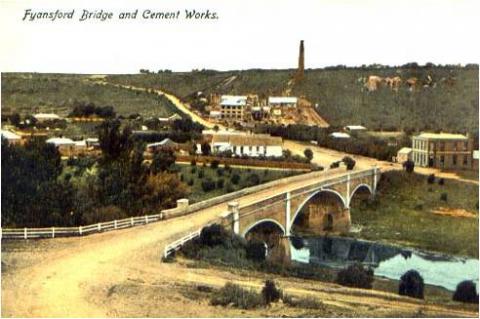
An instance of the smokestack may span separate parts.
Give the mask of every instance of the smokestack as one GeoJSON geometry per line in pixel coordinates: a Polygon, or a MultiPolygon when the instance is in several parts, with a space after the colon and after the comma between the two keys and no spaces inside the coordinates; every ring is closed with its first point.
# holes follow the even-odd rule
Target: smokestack
{"type": "Polygon", "coordinates": [[[299,80],[302,80],[304,76],[304,42],[302,39],[300,42],[299,52],[298,65],[298,66],[296,78],[297,82],[299,80]]]}

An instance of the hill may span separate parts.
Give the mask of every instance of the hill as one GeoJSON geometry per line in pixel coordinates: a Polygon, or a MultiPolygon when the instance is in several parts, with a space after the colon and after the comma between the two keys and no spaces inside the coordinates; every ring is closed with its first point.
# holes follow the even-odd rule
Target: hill
{"type": "MultiPolygon", "coordinates": [[[[362,124],[373,130],[423,130],[468,131],[478,135],[478,100],[479,72],[478,65],[458,66],[436,66],[432,64],[422,66],[413,63],[398,67],[376,66],[349,68],[342,66],[319,69],[306,69],[304,80],[291,88],[292,95],[303,96],[316,105],[318,113],[333,126],[342,126],[350,124],[362,124]],[[397,89],[392,89],[383,81],[376,90],[369,90],[366,86],[369,76],[376,76],[383,79],[397,77],[402,81],[397,89]],[[413,86],[406,85],[408,80],[417,81],[413,86]]],[[[187,102],[198,90],[206,93],[235,94],[245,94],[254,93],[262,97],[281,94],[289,87],[288,83],[295,70],[264,70],[255,69],[240,71],[222,71],[206,70],[187,72],[165,72],[130,75],[113,75],[108,77],[108,81],[118,83],[151,88],[160,88],[177,95],[187,102]]]]}

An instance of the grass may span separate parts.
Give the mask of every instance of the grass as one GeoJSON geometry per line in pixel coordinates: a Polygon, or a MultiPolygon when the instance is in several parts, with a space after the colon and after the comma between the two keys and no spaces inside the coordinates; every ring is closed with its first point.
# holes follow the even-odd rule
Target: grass
{"type": "Polygon", "coordinates": [[[298,174],[298,172],[292,171],[272,170],[262,169],[231,168],[227,170],[225,168],[221,167],[214,169],[208,166],[203,166],[203,164],[197,164],[196,166],[177,164],[176,166],[183,181],[189,185],[191,192],[189,198],[191,203],[197,202],[225,194],[231,192],[239,190],[246,187],[253,186],[249,181],[249,177],[255,174],[260,178],[260,184],[293,175],[298,174]],[[220,188],[216,187],[212,190],[207,192],[202,189],[202,182],[208,179],[214,181],[216,185],[219,179],[224,179],[224,186],[220,188]],[[235,175],[240,175],[240,181],[236,184],[232,183],[231,178],[235,175]],[[203,177],[199,179],[200,172],[203,172],[203,177]],[[193,181],[192,186],[188,183],[193,181]]]}
{"type": "Polygon", "coordinates": [[[396,171],[383,173],[379,186],[376,200],[368,204],[357,201],[351,204],[351,215],[352,223],[363,226],[361,232],[348,234],[355,237],[404,245],[416,248],[446,253],[456,255],[462,255],[478,258],[478,185],[452,180],[445,180],[445,185],[438,185],[438,178],[434,184],[427,184],[427,176],[396,171]],[[441,208],[446,209],[462,209],[474,215],[474,217],[460,217],[437,215],[432,212],[441,208]],[[439,198],[444,193],[448,194],[447,201],[443,201],[439,198]]]}
{"type": "Polygon", "coordinates": [[[83,75],[20,73],[2,73],[2,111],[18,112],[23,115],[31,114],[37,112],[53,112],[63,116],[68,115],[73,109],[73,104],[75,100],[80,102],[93,103],[98,106],[113,106],[117,115],[127,116],[133,113],[139,113],[144,116],[153,116],[160,117],[169,116],[178,111],[166,98],[151,93],[132,91],[111,86],[100,86],[86,81],[87,76],[83,75]]]}
{"type": "Polygon", "coordinates": [[[246,289],[236,284],[230,283],[226,283],[226,285],[214,293],[211,299],[211,304],[215,306],[217,305],[226,306],[231,305],[234,307],[244,309],[252,309],[260,307],[265,305],[262,295],[258,293],[252,289],[246,289]]]}

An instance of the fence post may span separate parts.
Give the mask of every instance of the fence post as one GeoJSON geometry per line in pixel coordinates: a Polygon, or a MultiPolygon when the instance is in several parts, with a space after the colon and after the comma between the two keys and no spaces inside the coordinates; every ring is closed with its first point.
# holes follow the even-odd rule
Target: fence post
{"type": "Polygon", "coordinates": [[[27,239],[28,238],[27,229],[28,228],[24,228],[24,239],[27,239]]]}
{"type": "Polygon", "coordinates": [[[101,223],[98,223],[97,227],[99,232],[100,230],[101,232],[101,223]]]}
{"type": "Polygon", "coordinates": [[[134,224],[134,219],[135,218],[131,217],[131,226],[135,225],[134,224]]]}
{"type": "Polygon", "coordinates": [[[114,220],[114,229],[117,229],[117,220],[114,220]]]}
{"type": "Polygon", "coordinates": [[[79,226],[79,235],[82,235],[82,226],[79,226]]]}
{"type": "Polygon", "coordinates": [[[52,227],[52,238],[56,237],[55,236],[55,227],[52,227]]]}
{"type": "Polygon", "coordinates": [[[148,215],[146,215],[145,218],[145,223],[148,224],[148,215]]]}

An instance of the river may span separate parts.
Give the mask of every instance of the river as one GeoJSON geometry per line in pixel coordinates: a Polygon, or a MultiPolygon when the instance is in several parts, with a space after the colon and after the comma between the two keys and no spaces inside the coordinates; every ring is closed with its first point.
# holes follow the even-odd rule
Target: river
{"type": "Polygon", "coordinates": [[[454,291],[458,283],[464,280],[471,280],[475,282],[478,290],[479,278],[479,259],[436,254],[395,246],[341,237],[303,237],[304,248],[296,249],[290,240],[290,245],[292,260],[299,262],[336,268],[343,268],[352,263],[360,262],[373,268],[375,276],[398,280],[407,271],[411,269],[417,270],[423,278],[425,283],[443,287],[450,291],[454,291]]]}

